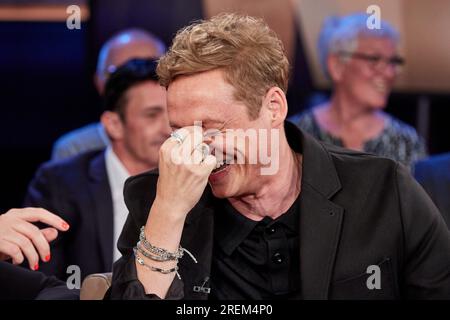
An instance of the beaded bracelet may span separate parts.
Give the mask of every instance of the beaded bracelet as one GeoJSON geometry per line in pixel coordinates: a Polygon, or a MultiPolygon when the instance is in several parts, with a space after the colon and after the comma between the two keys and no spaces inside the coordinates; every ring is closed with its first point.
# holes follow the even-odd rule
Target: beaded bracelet
{"type": "Polygon", "coordinates": [[[140,232],[140,237],[139,235],[140,242],[144,247],[147,250],[152,254],[161,257],[162,261],[175,260],[176,260],[180,259],[183,255],[184,249],[180,246],[177,252],[172,253],[168,251],[165,249],[154,246],[149,243],[146,239],[145,235],[144,226],[142,226],[140,232]]]}
{"type": "Polygon", "coordinates": [[[165,261],[174,260],[178,264],[178,261],[184,254],[185,251],[197,265],[198,261],[197,260],[190,251],[180,246],[176,253],[171,253],[165,249],[157,247],[152,245],[146,240],[145,233],[145,226],[142,226],[140,230],[139,241],[133,249],[136,260],[140,265],[144,266],[153,271],[158,272],[165,274],[175,272],[180,280],[182,278],[178,272],[178,266],[174,268],[166,270],[152,266],[147,265],[144,260],[139,254],[140,253],[147,258],[151,259],[155,261],[165,261]]]}
{"type": "MultiPolygon", "coordinates": [[[[161,262],[173,260],[173,259],[169,259],[169,258],[156,255],[153,255],[145,250],[146,249],[142,248],[142,244],[140,240],[135,247],[136,248],[138,252],[147,258],[151,259],[152,260],[161,262]]],[[[178,263],[178,259],[176,259],[173,261],[177,261],[178,263]]]]}
{"type": "Polygon", "coordinates": [[[181,277],[178,272],[178,266],[173,267],[175,268],[168,269],[164,269],[156,267],[146,264],[144,260],[140,257],[137,251],[136,247],[133,249],[136,260],[140,265],[145,267],[152,271],[161,273],[162,274],[169,274],[175,272],[178,278],[181,279],[181,277]]]}

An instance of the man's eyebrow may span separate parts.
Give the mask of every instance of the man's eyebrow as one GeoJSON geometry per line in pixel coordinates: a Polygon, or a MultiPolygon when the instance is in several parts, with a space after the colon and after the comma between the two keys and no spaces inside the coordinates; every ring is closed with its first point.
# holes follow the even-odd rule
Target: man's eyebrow
{"type": "Polygon", "coordinates": [[[211,119],[206,119],[201,122],[204,124],[222,124],[225,122],[221,120],[211,119]]]}
{"type": "MultiPolygon", "coordinates": [[[[201,121],[202,123],[202,125],[209,124],[220,124],[220,127],[216,128],[214,128],[220,131],[224,128],[229,121],[230,120],[226,121],[215,119],[208,118],[206,119],[201,121]]],[[[170,122],[169,123],[170,127],[174,129],[178,129],[181,128],[181,127],[177,125],[170,122]]],[[[191,124],[194,125],[194,124],[195,123],[191,124]]]]}
{"type": "Polygon", "coordinates": [[[149,111],[162,110],[164,109],[163,106],[159,105],[149,105],[144,107],[144,111],[149,111]]]}

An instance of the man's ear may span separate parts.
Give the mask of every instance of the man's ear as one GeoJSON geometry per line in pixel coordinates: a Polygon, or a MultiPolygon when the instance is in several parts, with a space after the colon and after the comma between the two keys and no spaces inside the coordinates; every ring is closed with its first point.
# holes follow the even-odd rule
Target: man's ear
{"type": "Polygon", "coordinates": [[[335,55],[329,55],[328,59],[327,60],[327,66],[329,75],[332,81],[338,83],[341,81],[345,67],[345,63],[339,56],[335,55]]]}
{"type": "Polygon", "coordinates": [[[101,77],[102,76],[97,73],[95,73],[93,77],[93,81],[97,91],[100,96],[102,96],[104,91],[104,82],[101,78],[101,77]]]}
{"type": "Polygon", "coordinates": [[[270,119],[272,123],[272,127],[277,127],[281,125],[282,126],[287,116],[288,108],[286,97],[282,89],[278,87],[271,87],[268,91],[263,101],[263,106],[268,112],[270,119]]]}
{"type": "Polygon", "coordinates": [[[120,116],[117,112],[108,111],[104,111],[100,118],[101,122],[104,127],[106,132],[111,139],[112,140],[119,140],[123,139],[124,133],[124,125],[122,120],[120,116]]]}

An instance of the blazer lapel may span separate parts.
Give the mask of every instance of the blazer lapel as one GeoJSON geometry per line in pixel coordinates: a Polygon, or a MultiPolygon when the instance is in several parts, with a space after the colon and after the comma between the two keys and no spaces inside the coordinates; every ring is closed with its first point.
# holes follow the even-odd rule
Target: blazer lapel
{"type": "Polygon", "coordinates": [[[327,299],[329,286],[334,266],[335,257],[340,235],[343,215],[343,209],[330,201],[307,184],[302,185],[302,192],[300,204],[300,265],[301,285],[304,299],[327,299]]]}
{"type": "Polygon", "coordinates": [[[297,148],[290,143],[294,150],[300,150],[303,155],[303,164],[300,203],[300,270],[302,294],[304,299],[327,299],[334,266],[335,258],[340,236],[344,212],[343,208],[329,200],[342,188],[333,162],[329,154],[320,143],[287,123],[286,128],[288,140],[296,137],[297,148]]]}
{"type": "Polygon", "coordinates": [[[101,255],[103,262],[103,270],[110,271],[112,267],[113,259],[113,212],[111,192],[107,175],[105,160],[105,154],[103,151],[91,161],[89,172],[90,179],[89,188],[93,205],[93,209],[92,213],[95,217],[96,229],[100,246],[101,255]]]}

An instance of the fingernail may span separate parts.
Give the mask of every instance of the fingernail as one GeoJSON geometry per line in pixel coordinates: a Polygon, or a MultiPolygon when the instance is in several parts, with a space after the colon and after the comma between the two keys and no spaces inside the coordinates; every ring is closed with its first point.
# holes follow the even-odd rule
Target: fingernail
{"type": "Polygon", "coordinates": [[[37,271],[39,269],[39,265],[37,264],[36,264],[33,269],[35,271],[37,271]]]}
{"type": "Polygon", "coordinates": [[[48,254],[45,258],[45,262],[46,262],[50,261],[51,257],[50,253],[49,256],[48,254]]]}
{"type": "Polygon", "coordinates": [[[65,222],[62,223],[62,228],[66,230],[69,229],[69,225],[65,222]]]}

